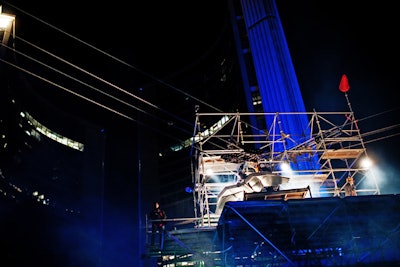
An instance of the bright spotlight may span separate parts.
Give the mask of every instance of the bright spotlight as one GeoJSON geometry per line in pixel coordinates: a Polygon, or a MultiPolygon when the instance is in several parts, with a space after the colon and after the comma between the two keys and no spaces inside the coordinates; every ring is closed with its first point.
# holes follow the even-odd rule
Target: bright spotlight
{"type": "Polygon", "coordinates": [[[280,166],[281,170],[285,172],[291,171],[291,168],[289,163],[287,162],[283,162],[280,166]]]}
{"type": "Polygon", "coordinates": [[[365,169],[369,169],[373,164],[371,160],[368,158],[363,158],[361,161],[361,167],[365,169]]]}
{"type": "MultiPolygon", "coordinates": [[[[8,14],[2,13],[2,7],[0,4],[0,42],[3,44],[7,45],[8,43],[9,38],[11,35],[14,39],[15,33],[14,34],[15,29],[15,15],[8,14]]],[[[3,53],[4,49],[2,49],[2,51],[1,56],[3,53]]]]}

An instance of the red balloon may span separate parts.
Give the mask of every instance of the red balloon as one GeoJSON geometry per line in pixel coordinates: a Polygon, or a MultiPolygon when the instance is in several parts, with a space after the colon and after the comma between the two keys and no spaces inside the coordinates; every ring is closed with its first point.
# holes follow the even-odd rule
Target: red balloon
{"type": "Polygon", "coordinates": [[[343,74],[340,82],[339,89],[341,92],[346,93],[348,90],[349,92],[350,87],[347,76],[344,74],[343,74]]]}

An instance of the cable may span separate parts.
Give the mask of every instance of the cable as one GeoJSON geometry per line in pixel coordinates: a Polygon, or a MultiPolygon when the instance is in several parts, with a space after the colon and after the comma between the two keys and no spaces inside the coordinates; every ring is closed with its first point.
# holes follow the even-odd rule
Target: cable
{"type": "Polygon", "coordinates": [[[74,91],[55,83],[32,72],[18,66],[8,61],[4,60],[0,58],[0,62],[1,61],[30,75],[35,77],[50,84],[66,91],[81,98],[85,99],[85,100],[94,104],[110,111],[123,117],[132,121],[137,121],[132,118],[128,116],[114,110],[108,107],[90,99],[75,92],[74,91]]]}
{"type": "Polygon", "coordinates": [[[219,112],[223,111],[193,96],[188,93],[183,91],[160,79],[130,64],[92,45],[66,32],[46,22],[27,12],[13,5],[6,1],[3,2],[8,5],[25,14],[37,20],[51,28],[62,33],[67,36],[93,49],[100,53],[109,57],[122,64],[135,70],[143,75],[148,77],[168,87],[177,91],[182,94],[207,106],[219,112]]]}
{"type": "Polygon", "coordinates": [[[180,142],[183,141],[179,139],[172,135],[167,134],[163,131],[161,131],[139,121],[134,119],[131,117],[115,110],[98,102],[97,102],[79,94],[67,88],[49,80],[34,73],[10,62],[0,58],[0,61],[7,64],[28,74],[48,83],[52,85],[68,92],[85,100],[103,108],[114,113],[131,121],[133,121],[141,125],[151,129],[168,137],[178,141],[180,142]]]}
{"type": "MultiPolygon", "coordinates": [[[[46,64],[27,55],[15,49],[9,47],[3,44],[1,44],[2,46],[12,50],[17,53],[35,62],[60,74],[73,80],[94,90],[115,100],[139,111],[157,120],[160,120],[166,124],[168,124],[168,122],[158,117],[143,110],[112,95],[106,93],[101,90],[82,81],[63,72],[46,64]]],[[[131,94],[129,94],[135,97],[136,99],[140,99],[141,101],[154,107],[171,115],[171,114],[164,110],[142,99],[141,98],[131,94]]],[[[104,82],[105,82],[110,85],[112,85],[113,84],[107,82],[100,78],[89,73],[92,76],[97,78],[104,82]]],[[[77,68],[85,72],[86,73],[88,73],[80,68],[74,65],[77,68]]],[[[119,87],[113,85],[113,87],[117,87],[119,90],[120,88],[119,87]]],[[[185,121],[183,121],[190,125],[192,125],[191,124],[185,121]]],[[[71,64],[67,62],[66,62],[66,63],[71,64]]],[[[80,93],[79,96],[81,96],[80,93]]],[[[64,60],[62,61],[65,62],[64,60]]]]}
{"type": "MultiPolygon", "coordinates": [[[[145,72],[126,62],[107,53],[88,43],[62,30],[27,12],[7,2],[5,3],[19,11],[35,19],[51,28],[56,30],[69,37],[107,56],[124,65],[129,67],[150,78],[164,85],[177,91],[182,94],[203,104],[210,107],[215,110],[222,112],[222,110],[210,105],[203,101],[165,82],[150,74],[145,72]]],[[[20,37],[16,37],[16,38],[57,59],[99,80],[131,96],[153,107],[165,113],[174,118],[187,124],[188,125],[192,126],[192,123],[186,121],[180,117],[176,116],[173,114],[156,106],[151,103],[144,100],[106,81],[68,62],[52,54],[29,42],[20,37]]],[[[186,134],[192,134],[187,131],[186,134]]]]}
{"type": "MultiPolygon", "coordinates": [[[[126,91],[119,87],[93,74],[83,69],[78,66],[67,61],[29,42],[17,36],[16,38],[28,44],[45,53],[74,68],[100,81],[126,94],[150,106],[171,116],[174,118],[179,120],[189,125],[193,125],[192,124],[173,114],[135,95],[126,91]]],[[[105,93],[99,89],[95,89],[95,88],[71,76],[67,75],[60,71],[56,71],[62,74],[89,87],[93,89],[117,100],[129,106],[129,104],[110,95],[105,93]]],[[[36,62],[40,62],[28,56],[24,55],[25,56],[36,62]]],[[[43,63],[39,63],[45,66],[54,70],[56,70],[43,63]]],[[[138,110],[142,111],[138,107],[131,106],[138,110]]],[[[12,50],[16,51],[15,49],[12,50]]]]}
{"type": "MultiPolygon", "coordinates": [[[[177,91],[182,94],[203,104],[217,111],[221,112],[223,111],[183,91],[167,83],[148,73],[143,71],[132,65],[127,63],[124,61],[103,51],[92,45],[62,30],[27,12],[5,1],[5,3],[17,10],[35,19],[51,28],[56,30],[69,37],[107,56],[124,65],[129,67],[150,78],[164,85],[177,91]]],[[[124,90],[119,87],[104,80],[70,63],[58,57],[23,39],[17,36],[16,38],[57,59],[99,80],[137,99],[155,108],[164,112],[178,120],[182,121],[187,124],[192,126],[192,124],[173,114],[156,106],[151,103],[144,100],[124,90]]],[[[78,79],[73,79],[76,81],[78,79]]],[[[90,85],[89,87],[93,89],[90,85]]],[[[186,132],[190,134],[192,133],[186,132]]],[[[107,96],[111,97],[110,95],[107,96]]]]}

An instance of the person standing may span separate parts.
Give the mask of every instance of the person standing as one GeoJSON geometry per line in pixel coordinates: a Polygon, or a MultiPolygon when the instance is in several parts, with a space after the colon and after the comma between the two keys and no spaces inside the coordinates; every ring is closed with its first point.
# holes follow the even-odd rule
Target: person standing
{"type": "Polygon", "coordinates": [[[346,183],[344,187],[345,195],[346,196],[357,196],[356,187],[356,185],[354,183],[354,179],[352,177],[348,177],[346,180],[346,183]]]}
{"type": "Polygon", "coordinates": [[[164,210],[163,209],[162,210],[158,201],[154,202],[154,207],[150,214],[150,218],[152,221],[151,245],[152,246],[156,245],[155,244],[155,239],[157,235],[158,237],[158,242],[160,249],[163,249],[164,241],[165,227],[167,216],[164,210]]]}

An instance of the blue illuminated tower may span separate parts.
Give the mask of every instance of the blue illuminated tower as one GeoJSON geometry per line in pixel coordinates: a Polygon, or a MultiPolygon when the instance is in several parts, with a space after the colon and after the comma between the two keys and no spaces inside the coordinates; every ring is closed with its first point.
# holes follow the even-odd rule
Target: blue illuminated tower
{"type": "MultiPolygon", "coordinates": [[[[295,72],[275,0],[232,0],[229,4],[234,35],[246,98],[247,105],[249,112],[274,113],[295,112],[303,113],[295,116],[286,116],[280,119],[278,131],[283,135],[289,135],[292,141],[286,149],[301,143],[308,133],[306,132],[308,120],[304,103],[295,72]]],[[[252,125],[256,125],[258,129],[265,129],[274,123],[274,116],[252,116],[251,121],[252,125]]],[[[309,160],[296,165],[298,169],[311,169],[309,160]]],[[[275,150],[281,151],[285,149],[282,145],[275,150]]]]}

